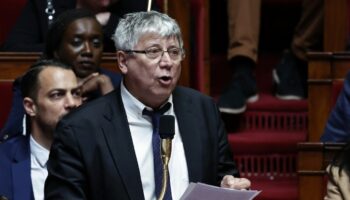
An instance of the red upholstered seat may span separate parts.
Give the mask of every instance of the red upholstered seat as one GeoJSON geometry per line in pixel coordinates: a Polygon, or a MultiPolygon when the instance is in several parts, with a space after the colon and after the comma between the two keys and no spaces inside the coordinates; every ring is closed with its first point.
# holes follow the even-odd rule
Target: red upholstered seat
{"type": "Polygon", "coordinates": [[[0,129],[4,127],[3,126],[6,121],[11,108],[12,102],[12,85],[13,81],[11,80],[0,80],[0,95],[1,99],[0,108],[0,129]]]}
{"type": "Polygon", "coordinates": [[[272,200],[294,200],[298,199],[298,189],[297,187],[298,183],[297,178],[293,177],[295,178],[282,178],[279,180],[269,180],[256,178],[251,178],[253,184],[252,185],[252,189],[256,190],[260,190],[262,191],[255,200],[261,199],[272,200]]]}
{"type": "Polygon", "coordinates": [[[262,191],[255,200],[271,200],[275,199],[282,200],[294,200],[298,199],[298,181],[296,171],[296,153],[283,153],[278,152],[272,153],[264,153],[260,154],[258,151],[258,155],[254,154],[235,155],[235,160],[238,165],[240,172],[242,177],[248,178],[252,183],[251,189],[262,191]]]}
{"type": "Polygon", "coordinates": [[[276,153],[274,154],[252,155],[235,155],[235,160],[238,164],[240,172],[242,177],[248,178],[252,183],[251,189],[262,191],[254,200],[298,200],[298,181],[296,171],[296,154],[284,154],[276,153]]]}
{"type": "Polygon", "coordinates": [[[257,111],[262,110],[267,111],[265,110],[272,111],[279,111],[277,112],[284,111],[290,111],[294,112],[299,111],[303,111],[307,110],[308,103],[306,99],[304,100],[288,100],[286,101],[280,100],[268,93],[263,92],[265,93],[259,93],[259,101],[258,101],[254,103],[250,103],[247,105],[248,110],[253,111],[257,111]]]}
{"type": "Polygon", "coordinates": [[[279,132],[245,132],[238,134],[228,134],[228,140],[232,148],[234,155],[241,154],[257,154],[280,153],[297,153],[297,143],[300,142],[306,141],[306,132],[285,132],[287,133],[279,132]]]}

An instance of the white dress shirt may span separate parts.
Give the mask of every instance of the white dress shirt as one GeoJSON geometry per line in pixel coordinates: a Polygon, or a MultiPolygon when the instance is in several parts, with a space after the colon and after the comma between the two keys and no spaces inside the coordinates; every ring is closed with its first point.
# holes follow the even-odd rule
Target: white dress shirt
{"type": "MultiPolygon", "coordinates": [[[[124,104],[126,112],[134,148],[136,154],[138,165],[140,172],[144,195],[146,200],[152,200],[156,199],[155,192],[154,169],[153,157],[152,140],[153,129],[151,119],[147,116],[142,116],[142,111],[146,106],[128,92],[123,83],[121,83],[121,92],[122,100],[124,104]]],[[[175,118],[175,134],[172,143],[172,150],[169,165],[170,182],[171,186],[172,196],[174,200],[179,199],[185,191],[189,184],[187,165],[184,149],[173,107],[172,96],[170,96],[169,101],[172,105],[170,109],[164,114],[169,115],[173,115],[175,118]]],[[[149,108],[147,109],[151,110],[153,109],[149,108]]]]}
{"type": "Polygon", "coordinates": [[[30,136],[30,141],[31,163],[31,177],[34,196],[34,200],[43,200],[44,198],[44,185],[48,174],[47,169],[47,163],[49,155],[49,151],[35,141],[31,134],[30,136]]]}

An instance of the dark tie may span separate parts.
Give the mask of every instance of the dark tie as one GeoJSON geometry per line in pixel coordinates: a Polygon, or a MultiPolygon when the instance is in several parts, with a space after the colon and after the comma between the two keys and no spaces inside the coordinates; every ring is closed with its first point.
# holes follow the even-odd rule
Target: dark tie
{"type": "MultiPolygon", "coordinates": [[[[153,128],[152,143],[153,150],[154,164],[154,168],[155,188],[155,193],[157,198],[158,198],[161,191],[162,186],[163,168],[163,164],[161,158],[161,151],[159,131],[159,122],[160,116],[164,114],[171,106],[171,102],[170,104],[169,102],[159,109],[158,110],[150,111],[146,109],[143,110],[143,115],[147,115],[147,116],[151,117],[152,121],[153,128]]],[[[171,193],[170,182],[170,178],[168,177],[167,185],[167,189],[164,196],[164,200],[171,200],[172,198],[171,193]]]]}

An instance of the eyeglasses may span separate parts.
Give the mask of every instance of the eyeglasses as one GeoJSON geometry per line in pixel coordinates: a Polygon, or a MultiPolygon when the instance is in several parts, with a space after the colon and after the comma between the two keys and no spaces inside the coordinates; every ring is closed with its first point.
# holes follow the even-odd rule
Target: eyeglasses
{"type": "Polygon", "coordinates": [[[160,48],[154,47],[150,47],[150,48],[143,50],[123,50],[124,52],[131,53],[140,53],[145,54],[148,58],[153,59],[158,59],[162,57],[165,52],[167,52],[170,58],[174,61],[178,61],[184,58],[184,50],[180,48],[173,47],[173,48],[168,49],[165,51],[160,48]]]}

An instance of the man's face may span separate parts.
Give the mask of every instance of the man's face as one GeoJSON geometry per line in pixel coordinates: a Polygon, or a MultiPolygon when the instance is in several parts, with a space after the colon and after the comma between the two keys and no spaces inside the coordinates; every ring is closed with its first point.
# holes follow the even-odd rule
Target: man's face
{"type": "Polygon", "coordinates": [[[32,122],[44,133],[53,132],[54,129],[59,120],[66,114],[74,108],[80,105],[82,101],[81,100],[80,92],[78,88],[78,84],[77,79],[73,71],[65,69],[54,67],[49,67],[44,69],[40,73],[38,79],[38,89],[37,93],[36,100],[31,99],[28,97],[24,98],[24,103],[27,114],[31,117],[32,122]]]}
{"type": "MultiPolygon", "coordinates": [[[[171,58],[166,51],[162,55],[156,58],[150,58],[141,53],[124,54],[125,58],[124,62],[119,63],[120,68],[124,75],[124,82],[128,90],[138,99],[146,105],[153,107],[158,107],[168,99],[175,87],[181,74],[181,62],[182,58],[175,60],[171,58]]],[[[144,34],[140,39],[138,43],[133,50],[160,49],[165,51],[167,50],[180,48],[178,40],[174,37],[165,38],[158,35],[159,34],[144,34]]]]}
{"type": "Polygon", "coordinates": [[[99,67],[103,50],[103,38],[102,31],[101,27],[96,20],[89,18],[83,18],[74,21],[70,24],[65,32],[63,37],[59,48],[56,52],[56,57],[66,63],[73,66],[73,70],[79,78],[84,78],[92,73],[97,71],[99,67]]]}

